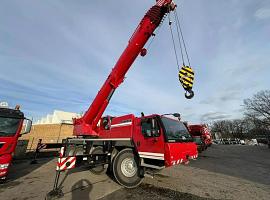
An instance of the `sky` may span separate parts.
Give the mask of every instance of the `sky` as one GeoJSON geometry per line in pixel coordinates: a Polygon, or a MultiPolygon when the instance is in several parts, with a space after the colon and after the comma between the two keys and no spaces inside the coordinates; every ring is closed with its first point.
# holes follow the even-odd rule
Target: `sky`
{"type": "MultiPolygon", "coordinates": [[[[178,70],[173,50],[172,42],[167,19],[165,20],[149,50],[147,56],[143,58],[139,56],[127,74],[124,82],[116,91],[105,113],[116,116],[132,113],[139,116],[141,112],[148,114],[156,113],[158,114],[179,112],[184,120],[193,123],[208,123],[214,120],[240,118],[243,113],[243,99],[249,98],[258,91],[269,89],[270,83],[270,0],[175,0],[178,5],[177,10],[181,23],[192,66],[195,71],[194,98],[190,100],[185,99],[183,89],[178,80],[178,70]]],[[[83,113],[89,106],[127,44],[130,37],[147,10],[154,4],[155,0],[119,0],[115,1],[103,0],[0,0],[0,101],[7,101],[13,108],[18,103],[27,117],[37,120],[56,109],[70,112],[83,113]]],[[[175,32],[175,23],[172,24],[175,32]]]]}

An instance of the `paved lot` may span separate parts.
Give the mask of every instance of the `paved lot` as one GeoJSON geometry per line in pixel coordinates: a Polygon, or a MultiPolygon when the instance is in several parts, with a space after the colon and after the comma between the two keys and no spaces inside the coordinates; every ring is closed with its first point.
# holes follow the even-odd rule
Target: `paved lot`
{"type": "MultiPolygon", "coordinates": [[[[114,182],[107,175],[98,176],[94,175],[87,171],[75,171],[67,176],[63,174],[62,179],[62,183],[64,195],[63,199],[101,199],[105,200],[114,199],[181,199],[192,199],[196,200],[207,199],[250,199],[254,200],[258,199],[270,199],[270,150],[265,147],[237,146],[229,146],[221,145],[211,147],[196,161],[191,162],[189,166],[178,166],[164,170],[153,179],[149,178],[145,179],[141,187],[130,190],[124,189],[114,182]]],[[[0,200],[12,199],[16,200],[23,199],[44,199],[47,192],[51,190],[55,173],[55,160],[46,159],[42,159],[38,165],[29,165],[29,161],[18,162],[13,165],[12,171],[17,173],[11,173],[10,181],[4,185],[0,185],[0,200]]]]}
{"type": "Polygon", "coordinates": [[[103,200],[116,199],[124,199],[128,200],[143,199],[192,199],[196,200],[207,199],[225,199],[246,200],[250,199],[255,200],[270,200],[270,150],[265,147],[249,146],[244,146],[220,145],[218,146],[213,146],[202,153],[200,158],[196,161],[191,162],[189,166],[177,166],[173,168],[169,168],[164,170],[153,179],[146,179],[141,187],[137,189],[131,190],[122,189],[115,192],[104,198],[103,200]]]}

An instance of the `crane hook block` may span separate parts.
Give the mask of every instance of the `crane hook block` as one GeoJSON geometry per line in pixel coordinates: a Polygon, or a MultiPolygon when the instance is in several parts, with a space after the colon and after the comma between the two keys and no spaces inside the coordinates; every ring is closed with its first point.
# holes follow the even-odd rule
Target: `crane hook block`
{"type": "Polygon", "coordinates": [[[194,97],[194,93],[192,89],[194,80],[194,73],[193,69],[189,66],[185,66],[185,65],[180,69],[179,74],[179,80],[181,84],[185,91],[186,91],[185,96],[188,99],[190,99],[194,97]]]}

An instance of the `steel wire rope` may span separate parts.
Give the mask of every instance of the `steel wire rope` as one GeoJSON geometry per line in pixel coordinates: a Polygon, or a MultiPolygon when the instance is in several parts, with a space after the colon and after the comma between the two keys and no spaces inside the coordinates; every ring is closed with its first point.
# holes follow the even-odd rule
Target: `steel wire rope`
{"type": "Polygon", "coordinates": [[[177,32],[178,40],[180,48],[181,54],[183,65],[184,67],[185,65],[185,61],[184,57],[183,48],[180,35],[179,26],[177,25],[177,21],[176,16],[174,11],[174,17],[175,19],[177,32]]]}
{"type": "Polygon", "coordinates": [[[180,70],[179,65],[179,61],[176,48],[175,41],[172,28],[172,23],[170,15],[170,12],[168,15],[169,25],[171,36],[173,44],[174,51],[176,59],[176,60],[178,71],[180,70]]]}
{"type": "Polygon", "coordinates": [[[178,28],[179,26],[180,33],[184,48],[185,52],[188,62],[189,66],[191,66],[190,61],[190,59],[187,51],[186,44],[184,38],[183,33],[180,22],[178,15],[176,10],[175,9],[174,13],[176,20],[176,24],[178,28]]]}

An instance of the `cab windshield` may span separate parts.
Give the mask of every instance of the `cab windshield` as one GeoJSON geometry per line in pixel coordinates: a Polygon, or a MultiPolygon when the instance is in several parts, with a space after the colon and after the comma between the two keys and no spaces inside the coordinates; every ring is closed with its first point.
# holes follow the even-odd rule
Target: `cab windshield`
{"type": "Polygon", "coordinates": [[[193,141],[193,140],[186,127],[183,123],[183,122],[172,119],[165,117],[161,117],[165,130],[165,134],[167,142],[189,142],[193,141]]]}
{"type": "Polygon", "coordinates": [[[22,120],[17,118],[12,118],[0,117],[0,137],[10,137],[15,135],[17,131],[20,124],[20,120],[22,120]]]}

